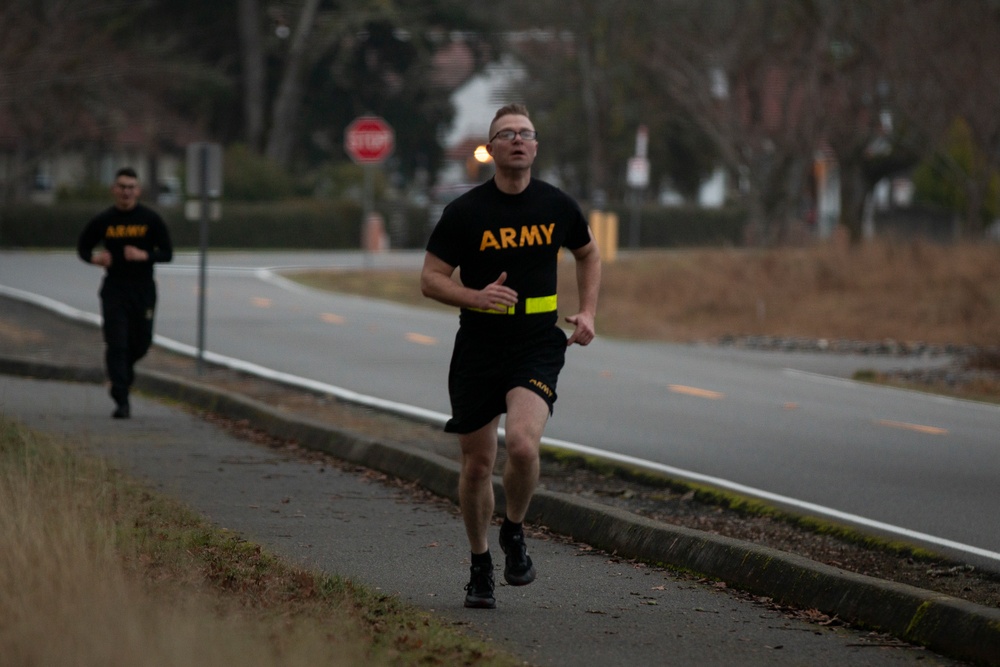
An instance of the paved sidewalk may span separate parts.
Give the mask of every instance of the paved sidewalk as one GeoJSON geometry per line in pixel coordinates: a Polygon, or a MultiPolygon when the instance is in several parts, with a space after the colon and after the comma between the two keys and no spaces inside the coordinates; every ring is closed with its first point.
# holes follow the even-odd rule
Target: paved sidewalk
{"type": "MultiPolygon", "coordinates": [[[[662,569],[640,566],[567,541],[529,537],[529,548],[540,577],[529,587],[497,586],[497,610],[467,610],[462,607],[469,558],[461,522],[450,503],[430,500],[356,470],[338,468],[236,438],[179,407],[140,394],[133,399],[133,420],[110,420],[111,403],[102,385],[0,375],[0,414],[40,431],[59,435],[113,461],[156,488],[183,501],[218,524],[300,564],[344,576],[444,616],[536,665],[961,665],[920,648],[854,630],[809,624],[717,587],[680,578],[662,569]]],[[[629,543],[632,536],[653,543],[668,539],[653,526],[609,510],[540,495],[538,503],[549,518],[594,526],[629,543]]],[[[333,437],[348,458],[380,464],[421,465],[433,484],[454,484],[454,462],[333,437]]],[[[146,387],[191,401],[193,389],[181,382],[146,373],[142,381],[146,387]]],[[[706,558],[722,558],[722,552],[738,545],[709,540],[702,543],[706,558]]],[[[499,583],[502,555],[495,545],[495,529],[491,536],[499,583]]],[[[882,595],[878,604],[901,604],[902,598],[882,595]]],[[[674,532],[670,540],[683,543],[685,534],[674,532]]],[[[853,583],[834,593],[847,597],[853,583]]],[[[759,569],[759,564],[745,562],[744,569],[759,569]]]]}

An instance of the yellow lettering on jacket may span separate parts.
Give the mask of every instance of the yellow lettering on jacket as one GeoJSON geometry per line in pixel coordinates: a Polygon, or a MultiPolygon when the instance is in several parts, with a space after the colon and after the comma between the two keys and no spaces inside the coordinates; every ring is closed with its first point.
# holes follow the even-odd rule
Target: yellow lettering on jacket
{"type": "Polygon", "coordinates": [[[499,229],[499,238],[490,230],[484,230],[479,251],[485,251],[488,247],[497,250],[537,245],[551,245],[555,223],[551,223],[547,225],[538,225],[522,226],[519,230],[512,227],[504,227],[499,229]]]}
{"type": "Polygon", "coordinates": [[[106,230],[105,235],[106,238],[141,238],[146,236],[148,225],[109,225],[106,230]]]}

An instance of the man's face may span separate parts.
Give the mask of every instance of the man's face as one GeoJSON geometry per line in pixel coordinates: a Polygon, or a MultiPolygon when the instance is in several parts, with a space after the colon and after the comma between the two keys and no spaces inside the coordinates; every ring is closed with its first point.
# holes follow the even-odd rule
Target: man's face
{"type": "Polygon", "coordinates": [[[518,115],[506,115],[497,120],[491,130],[491,139],[487,146],[487,150],[492,157],[498,169],[530,169],[537,154],[537,141],[534,137],[528,141],[520,136],[520,131],[534,131],[534,126],[526,116],[518,115]],[[509,140],[496,135],[506,131],[512,131],[516,134],[509,140]]]}
{"type": "Polygon", "coordinates": [[[112,192],[114,199],[115,207],[121,210],[130,210],[136,206],[141,191],[137,179],[123,175],[117,177],[112,187],[112,192]]]}

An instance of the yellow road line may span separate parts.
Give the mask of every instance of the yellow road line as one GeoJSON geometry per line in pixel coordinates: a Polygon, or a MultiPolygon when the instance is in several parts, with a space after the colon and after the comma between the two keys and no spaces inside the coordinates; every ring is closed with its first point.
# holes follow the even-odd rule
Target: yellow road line
{"type": "Polygon", "coordinates": [[[405,333],[405,339],[411,342],[424,345],[434,345],[438,342],[437,338],[416,333],[405,333]]]}
{"type": "Polygon", "coordinates": [[[273,304],[272,300],[268,298],[259,297],[255,297],[251,299],[253,305],[260,308],[269,308],[273,304]]]}
{"type": "Polygon", "coordinates": [[[342,324],[346,321],[343,317],[332,313],[324,313],[319,317],[322,321],[333,324],[342,324]]]}
{"type": "Polygon", "coordinates": [[[724,398],[724,394],[714,391],[681,385],[670,384],[669,387],[670,391],[677,393],[704,398],[708,399],[717,400],[724,398]]]}
{"type": "Polygon", "coordinates": [[[877,420],[876,423],[883,426],[908,430],[933,435],[944,435],[948,434],[948,430],[942,428],[924,425],[888,420],[877,420]]]}

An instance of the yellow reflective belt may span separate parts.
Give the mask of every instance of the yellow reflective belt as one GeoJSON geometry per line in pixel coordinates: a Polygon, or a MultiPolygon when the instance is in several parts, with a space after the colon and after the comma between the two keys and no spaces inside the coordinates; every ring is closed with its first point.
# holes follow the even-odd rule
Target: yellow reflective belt
{"type": "Polygon", "coordinates": [[[515,312],[515,306],[507,307],[506,311],[500,311],[492,309],[482,309],[469,307],[465,310],[482,313],[498,315],[513,315],[515,312]]]}
{"type": "Polygon", "coordinates": [[[552,312],[557,310],[557,295],[552,295],[541,297],[532,297],[527,299],[525,305],[525,310],[526,314],[532,314],[552,312]]]}
{"type": "MultiPolygon", "coordinates": [[[[551,295],[540,297],[529,297],[524,302],[524,314],[537,314],[557,311],[557,295],[551,295]]],[[[501,315],[512,315],[516,313],[517,305],[506,308],[506,311],[499,311],[491,309],[467,308],[466,310],[483,313],[501,315]]]]}

